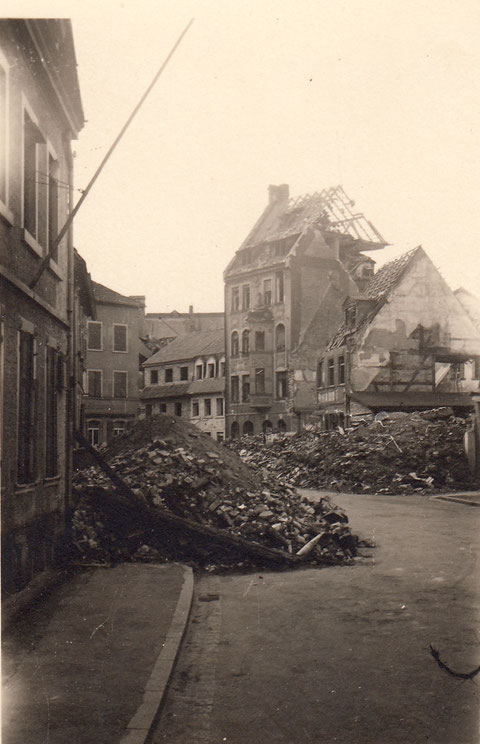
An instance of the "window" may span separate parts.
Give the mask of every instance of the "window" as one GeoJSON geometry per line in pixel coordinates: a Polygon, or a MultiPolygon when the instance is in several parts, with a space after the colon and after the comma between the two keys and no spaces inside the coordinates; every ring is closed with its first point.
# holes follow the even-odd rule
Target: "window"
{"type": "Polygon", "coordinates": [[[243,434],[249,436],[253,435],[254,431],[254,427],[252,422],[248,420],[244,422],[243,427],[243,434]]]}
{"type": "Polygon", "coordinates": [[[113,398],[127,398],[127,371],[113,371],[113,398]]]}
{"type": "Polygon", "coordinates": [[[277,272],[275,276],[276,288],[276,302],[284,302],[284,277],[283,272],[277,272]]]}
{"type": "Polygon", "coordinates": [[[250,285],[243,285],[242,288],[242,306],[243,310],[246,310],[250,308],[250,285]]]}
{"type": "Polygon", "coordinates": [[[203,364],[197,364],[195,368],[195,376],[197,380],[199,380],[203,378],[203,364]]]}
{"type": "Polygon", "coordinates": [[[474,367],[473,378],[476,379],[480,379],[480,357],[477,355],[474,359],[474,367]]]}
{"type": "Polygon", "coordinates": [[[56,159],[49,152],[48,159],[48,248],[54,261],[58,262],[58,246],[54,246],[58,233],[58,176],[59,168],[56,159]]]}
{"type": "Polygon", "coordinates": [[[257,368],[255,371],[255,392],[258,394],[263,394],[265,391],[265,370],[262,368],[257,368]]]}
{"type": "Polygon", "coordinates": [[[37,396],[35,373],[35,343],[33,334],[22,330],[19,334],[18,363],[19,369],[18,406],[18,466],[17,475],[19,484],[31,482],[35,479],[36,471],[36,449],[35,445],[36,437],[37,414],[36,410],[37,396]]]}
{"type": "Polygon", "coordinates": [[[242,354],[244,355],[248,355],[249,353],[249,330],[247,329],[243,331],[242,336],[242,354]]]}
{"type": "Polygon", "coordinates": [[[158,374],[158,370],[151,370],[150,373],[150,384],[158,384],[159,379],[158,374]]]}
{"type": "Polygon", "coordinates": [[[166,368],[165,371],[165,383],[169,383],[173,381],[173,368],[166,368]]]}
{"type": "Polygon", "coordinates": [[[355,305],[351,305],[345,309],[345,322],[348,327],[354,327],[356,322],[357,309],[355,305]]]}
{"type": "Polygon", "coordinates": [[[242,378],[242,402],[248,402],[250,397],[250,376],[245,374],[242,378]]]}
{"type": "Polygon", "coordinates": [[[93,446],[99,445],[100,441],[100,429],[101,425],[100,421],[96,420],[91,420],[87,422],[87,435],[89,443],[93,446]]]}
{"type": "Polygon", "coordinates": [[[184,366],[180,367],[180,380],[184,381],[188,380],[188,366],[184,366]]]}
{"type": "Polygon", "coordinates": [[[224,399],[222,398],[216,398],[216,415],[219,416],[223,416],[224,412],[224,399]]]}
{"type": "Polygon", "coordinates": [[[153,405],[151,404],[146,404],[145,409],[145,414],[147,418],[151,417],[152,415],[153,409],[153,405]]]}
{"type": "Polygon", "coordinates": [[[113,327],[114,337],[113,346],[113,350],[117,352],[127,352],[127,326],[122,324],[114,324],[113,327]]]}
{"type": "Polygon", "coordinates": [[[279,432],[285,432],[287,427],[286,428],[286,423],[283,419],[279,419],[277,423],[277,427],[279,432]]]}
{"type": "Polygon", "coordinates": [[[240,300],[239,287],[233,287],[232,290],[231,298],[232,302],[231,303],[231,307],[232,311],[238,311],[240,308],[240,300]]]}
{"type": "Polygon", "coordinates": [[[330,386],[335,384],[335,362],[333,358],[332,358],[328,360],[328,385],[330,386]]]}
{"type": "Polygon", "coordinates": [[[318,364],[318,373],[317,371],[318,379],[318,386],[323,388],[324,384],[324,363],[322,359],[318,364]]]}
{"type": "Polygon", "coordinates": [[[114,421],[113,424],[113,435],[114,437],[119,436],[125,433],[127,429],[126,422],[122,420],[118,420],[120,421],[114,421]]]}
{"type": "Polygon", "coordinates": [[[287,373],[286,371],[281,371],[276,373],[276,397],[279,399],[283,399],[287,397],[287,390],[288,386],[287,373]]]}
{"type": "Polygon", "coordinates": [[[205,399],[204,402],[204,415],[207,416],[211,416],[212,414],[211,403],[211,399],[205,399]]]}
{"type": "Polygon", "coordinates": [[[7,65],[3,66],[1,56],[0,59],[0,200],[7,206],[7,176],[8,146],[8,82],[7,65]]]}
{"type": "Polygon", "coordinates": [[[199,403],[197,400],[193,400],[195,401],[192,401],[192,417],[199,417],[199,403]]]}
{"type": "Polygon", "coordinates": [[[345,357],[343,356],[339,356],[338,359],[338,380],[339,384],[344,384],[345,382],[345,357]]]}
{"type": "Polygon", "coordinates": [[[221,377],[225,377],[225,361],[221,361],[223,362],[220,362],[220,375],[221,377]]]}
{"type": "Polygon", "coordinates": [[[235,331],[231,333],[231,356],[234,357],[238,357],[239,353],[239,338],[238,333],[239,332],[235,331]]]}
{"type": "Polygon", "coordinates": [[[231,426],[231,438],[233,439],[238,438],[240,429],[239,426],[238,422],[234,421],[231,426]]]}
{"type": "Polygon", "coordinates": [[[264,351],[265,349],[265,332],[263,331],[255,331],[255,350],[258,351],[264,351]]]}
{"type": "Polygon", "coordinates": [[[231,399],[233,403],[238,403],[239,401],[239,377],[237,376],[232,376],[231,379],[231,399]]]}
{"type": "Polygon", "coordinates": [[[165,403],[160,403],[159,406],[159,411],[162,413],[166,413],[167,411],[167,404],[165,403]]]}
{"type": "Polygon", "coordinates": [[[175,402],[174,407],[174,411],[176,416],[181,417],[182,415],[182,403],[180,402],[175,402]]]}
{"type": "Polygon", "coordinates": [[[102,372],[99,370],[88,370],[87,375],[88,382],[87,385],[88,396],[98,398],[102,397],[102,372]]]}
{"type": "Polygon", "coordinates": [[[450,367],[449,376],[450,381],[458,382],[457,381],[465,379],[465,363],[452,363],[450,367]]]}
{"type": "Polygon", "coordinates": [[[263,282],[263,290],[264,304],[267,305],[271,305],[272,300],[271,283],[271,279],[265,279],[263,282]]]}
{"type": "Polygon", "coordinates": [[[45,187],[39,176],[42,169],[40,160],[41,154],[40,146],[44,144],[44,140],[37,126],[25,109],[24,112],[24,156],[23,179],[23,226],[41,245],[43,241],[42,228],[45,228],[46,215],[39,208],[42,192],[45,187]]]}
{"type": "Polygon", "coordinates": [[[47,346],[46,382],[45,417],[45,431],[46,435],[45,448],[45,471],[47,477],[54,477],[58,472],[58,393],[60,388],[61,378],[61,369],[62,359],[60,355],[54,348],[47,346]]]}
{"type": "Polygon", "coordinates": [[[224,436],[223,432],[217,432],[217,441],[219,442],[223,442],[224,440],[224,436]]]}
{"type": "Polygon", "coordinates": [[[276,350],[279,351],[285,350],[285,326],[282,324],[278,324],[276,328],[276,350]]]}
{"type": "Polygon", "coordinates": [[[102,323],[97,321],[88,321],[88,350],[102,350],[102,323]]]}
{"type": "Polygon", "coordinates": [[[214,378],[215,376],[215,363],[208,363],[207,368],[207,376],[210,378],[214,378]]]}

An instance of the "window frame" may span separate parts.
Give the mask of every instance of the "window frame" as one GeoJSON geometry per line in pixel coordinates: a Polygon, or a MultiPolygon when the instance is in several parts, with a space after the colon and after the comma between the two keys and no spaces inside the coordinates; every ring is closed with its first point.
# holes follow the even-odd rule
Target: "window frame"
{"type": "Polygon", "coordinates": [[[224,398],[222,397],[218,397],[214,400],[216,400],[215,407],[216,405],[216,414],[214,414],[218,417],[223,417],[224,415],[224,398]]]}
{"type": "Polygon", "coordinates": [[[122,323],[113,323],[112,351],[115,353],[128,353],[128,324],[122,323]],[[117,349],[116,346],[115,332],[116,328],[125,328],[125,349],[117,349]]]}
{"type": "MultiPolygon", "coordinates": [[[[9,207],[10,199],[10,65],[0,48],[0,65],[5,75],[5,107],[3,123],[0,123],[0,128],[3,128],[4,144],[3,161],[5,170],[4,175],[0,174],[0,178],[3,178],[3,186],[5,199],[3,199],[0,192],[0,214],[12,224],[14,223],[14,216],[9,207]]],[[[2,159],[1,142],[0,142],[0,163],[2,159]]]]}
{"type": "Polygon", "coordinates": [[[112,370],[112,398],[120,400],[124,400],[128,399],[128,371],[124,370],[112,370]],[[125,395],[120,396],[115,394],[115,377],[120,374],[125,376],[125,395]]]}
{"type": "Polygon", "coordinates": [[[103,370],[91,368],[87,368],[86,372],[87,374],[87,396],[95,398],[103,398],[103,370]],[[92,395],[90,391],[90,380],[89,376],[91,372],[94,373],[98,373],[100,376],[100,395],[92,395]]]}
{"type": "Polygon", "coordinates": [[[113,437],[120,436],[125,433],[127,432],[127,421],[123,419],[117,419],[119,420],[114,420],[112,424],[112,433],[113,437]],[[122,424],[123,425],[123,429],[117,433],[116,432],[116,424],[118,429],[118,424],[122,424]]]}
{"type": "Polygon", "coordinates": [[[238,312],[240,309],[240,286],[233,286],[231,289],[231,312],[238,312]]]}
{"type": "Polygon", "coordinates": [[[87,320],[87,351],[103,351],[103,322],[99,321],[87,320]],[[100,348],[94,348],[89,346],[90,338],[89,330],[92,325],[100,325],[100,348]]]}
{"type": "Polygon", "coordinates": [[[199,418],[200,414],[200,409],[199,400],[192,400],[192,418],[199,418]]]}
{"type": "MultiPolygon", "coordinates": [[[[43,257],[46,246],[46,240],[48,228],[48,219],[45,212],[45,222],[46,234],[44,244],[39,238],[39,206],[41,190],[37,187],[43,185],[37,181],[37,175],[41,172],[45,172],[46,168],[46,157],[44,156],[45,163],[41,170],[39,168],[39,150],[38,145],[42,144],[45,148],[45,154],[47,151],[47,140],[43,134],[39,124],[39,120],[24,93],[22,93],[21,141],[21,226],[23,230],[23,236],[28,245],[40,256],[43,257]],[[34,201],[35,220],[34,233],[25,225],[26,215],[25,203],[26,193],[25,183],[26,179],[25,137],[26,115],[37,130],[43,141],[35,143],[35,157],[34,174],[35,192],[34,201]]],[[[44,207],[46,212],[48,206],[47,199],[46,197],[44,207]]]]}
{"type": "Polygon", "coordinates": [[[204,406],[204,417],[212,417],[212,399],[210,398],[205,398],[203,402],[204,406]]]}
{"type": "Polygon", "coordinates": [[[159,372],[160,371],[151,369],[149,373],[149,384],[152,385],[157,385],[159,384],[158,379],[159,381],[159,372]],[[156,375],[156,379],[154,382],[152,379],[152,375],[156,375]]]}
{"type": "Polygon", "coordinates": [[[244,284],[246,285],[242,285],[242,308],[243,310],[247,310],[250,308],[251,298],[250,288],[250,284],[244,284]]]}
{"type": "Polygon", "coordinates": [[[33,324],[29,322],[22,322],[21,328],[17,332],[17,396],[16,447],[17,457],[16,480],[18,485],[29,485],[35,482],[38,476],[37,432],[38,428],[38,387],[37,364],[37,342],[33,324]],[[28,337],[31,345],[28,375],[23,376],[22,351],[22,338],[28,337]]]}
{"type": "Polygon", "coordinates": [[[45,447],[44,451],[45,461],[45,472],[46,478],[53,478],[59,476],[59,462],[58,451],[59,440],[58,436],[59,430],[59,395],[60,389],[58,375],[59,377],[59,366],[62,362],[62,357],[59,351],[53,346],[45,344],[45,398],[44,402],[45,418],[45,447]]]}
{"type": "Polygon", "coordinates": [[[187,366],[182,366],[178,369],[180,369],[180,380],[183,381],[188,381],[189,377],[189,367],[187,366]]]}
{"type": "Polygon", "coordinates": [[[173,382],[173,367],[169,367],[171,368],[164,368],[164,381],[167,385],[168,384],[173,382]],[[168,377],[169,379],[166,378],[168,377]]]}
{"type": "Polygon", "coordinates": [[[87,439],[92,446],[99,446],[101,442],[100,443],[101,421],[98,419],[87,419],[86,426],[87,439]],[[90,432],[95,430],[98,434],[98,440],[96,443],[91,441],[90,432]],[[93,427],[92,424],[97,424],[98,426],[93,427]]]}

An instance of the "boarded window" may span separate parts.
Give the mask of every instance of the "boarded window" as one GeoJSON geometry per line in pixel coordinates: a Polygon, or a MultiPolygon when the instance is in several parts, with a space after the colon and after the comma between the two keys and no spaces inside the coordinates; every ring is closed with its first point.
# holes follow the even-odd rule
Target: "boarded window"
{"type": "Polygon", "coordinates": [[[102,323],[95,321],[88,321],[88,350],[102,350],[102,323]]]}
{"type": "Polygon", "coordinates": [[[113,398],[127,398],[127,371],[113,371],[113,398]]]}
{"type": "Polygon", "coordinates": [[[113,328],[114,332],[114,343],[113,350],[119,352],[127,352],[127,326],[118,324],[114,324],[113,328]]]}
{"type": "Polygon", "coordinates": [[[18,466],[17,475],[19,483],[26,483],[34,480],[36,472],[36,451],[35,447],[36,419],[36,382],[34,372],[35,368],[34,359],[34,339],[32,334],[20,330],[19,337],[19,386],[18,409],[18,466]]]}
{"type": "Polygon", "coordinates": [[[98,370],[88,370],[88,397],[95,397],[99,398],[102,397],[102,372],[98,370]]]}

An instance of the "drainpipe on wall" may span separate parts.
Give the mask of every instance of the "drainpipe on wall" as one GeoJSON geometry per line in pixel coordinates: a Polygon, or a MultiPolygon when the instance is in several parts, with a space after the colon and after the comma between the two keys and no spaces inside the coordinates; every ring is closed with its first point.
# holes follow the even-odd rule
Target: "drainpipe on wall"
{"type": "MultiPolygon", "coordinates": [[[[65,435],[65,453],[66,457],[65,478],[65,526],[65,541],[68,546],[70,540],[70,520],[69,513],[71,504],[73,445],[74,447],[73,429],[77,422],[76,389],[76,325],[78,321],[74,313],[74,265],[73,242],[73,233],[71,225],[66,234],[67,246],[67,319],[68,323],[67,340],[67,360],[66,422],[65,435]]],[[[66,154],[68,173],[67,179],[68,185],[68,213],[70,214],[73,208],[73,160],[71,149],[70,133],[64,132],[64,145],[66,154]]]]}

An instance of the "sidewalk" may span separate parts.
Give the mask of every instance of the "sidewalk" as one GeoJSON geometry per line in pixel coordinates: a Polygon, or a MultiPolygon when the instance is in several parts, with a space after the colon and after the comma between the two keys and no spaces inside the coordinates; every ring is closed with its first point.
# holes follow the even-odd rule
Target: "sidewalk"
{"type": "Polygon", "coordinates": [[[143,744],[159,707],[174,663],[189,614],[193,589],[193,575],[191,569],[179,564],[152,565],[125,563],[112,568],[96,568],[84,570],[56,589],[47,599],[25,614],[3,638],[2,668],[4,681],[2,699],[2,744],[24,744],[28,742],[55,744],[143,744]]]}

